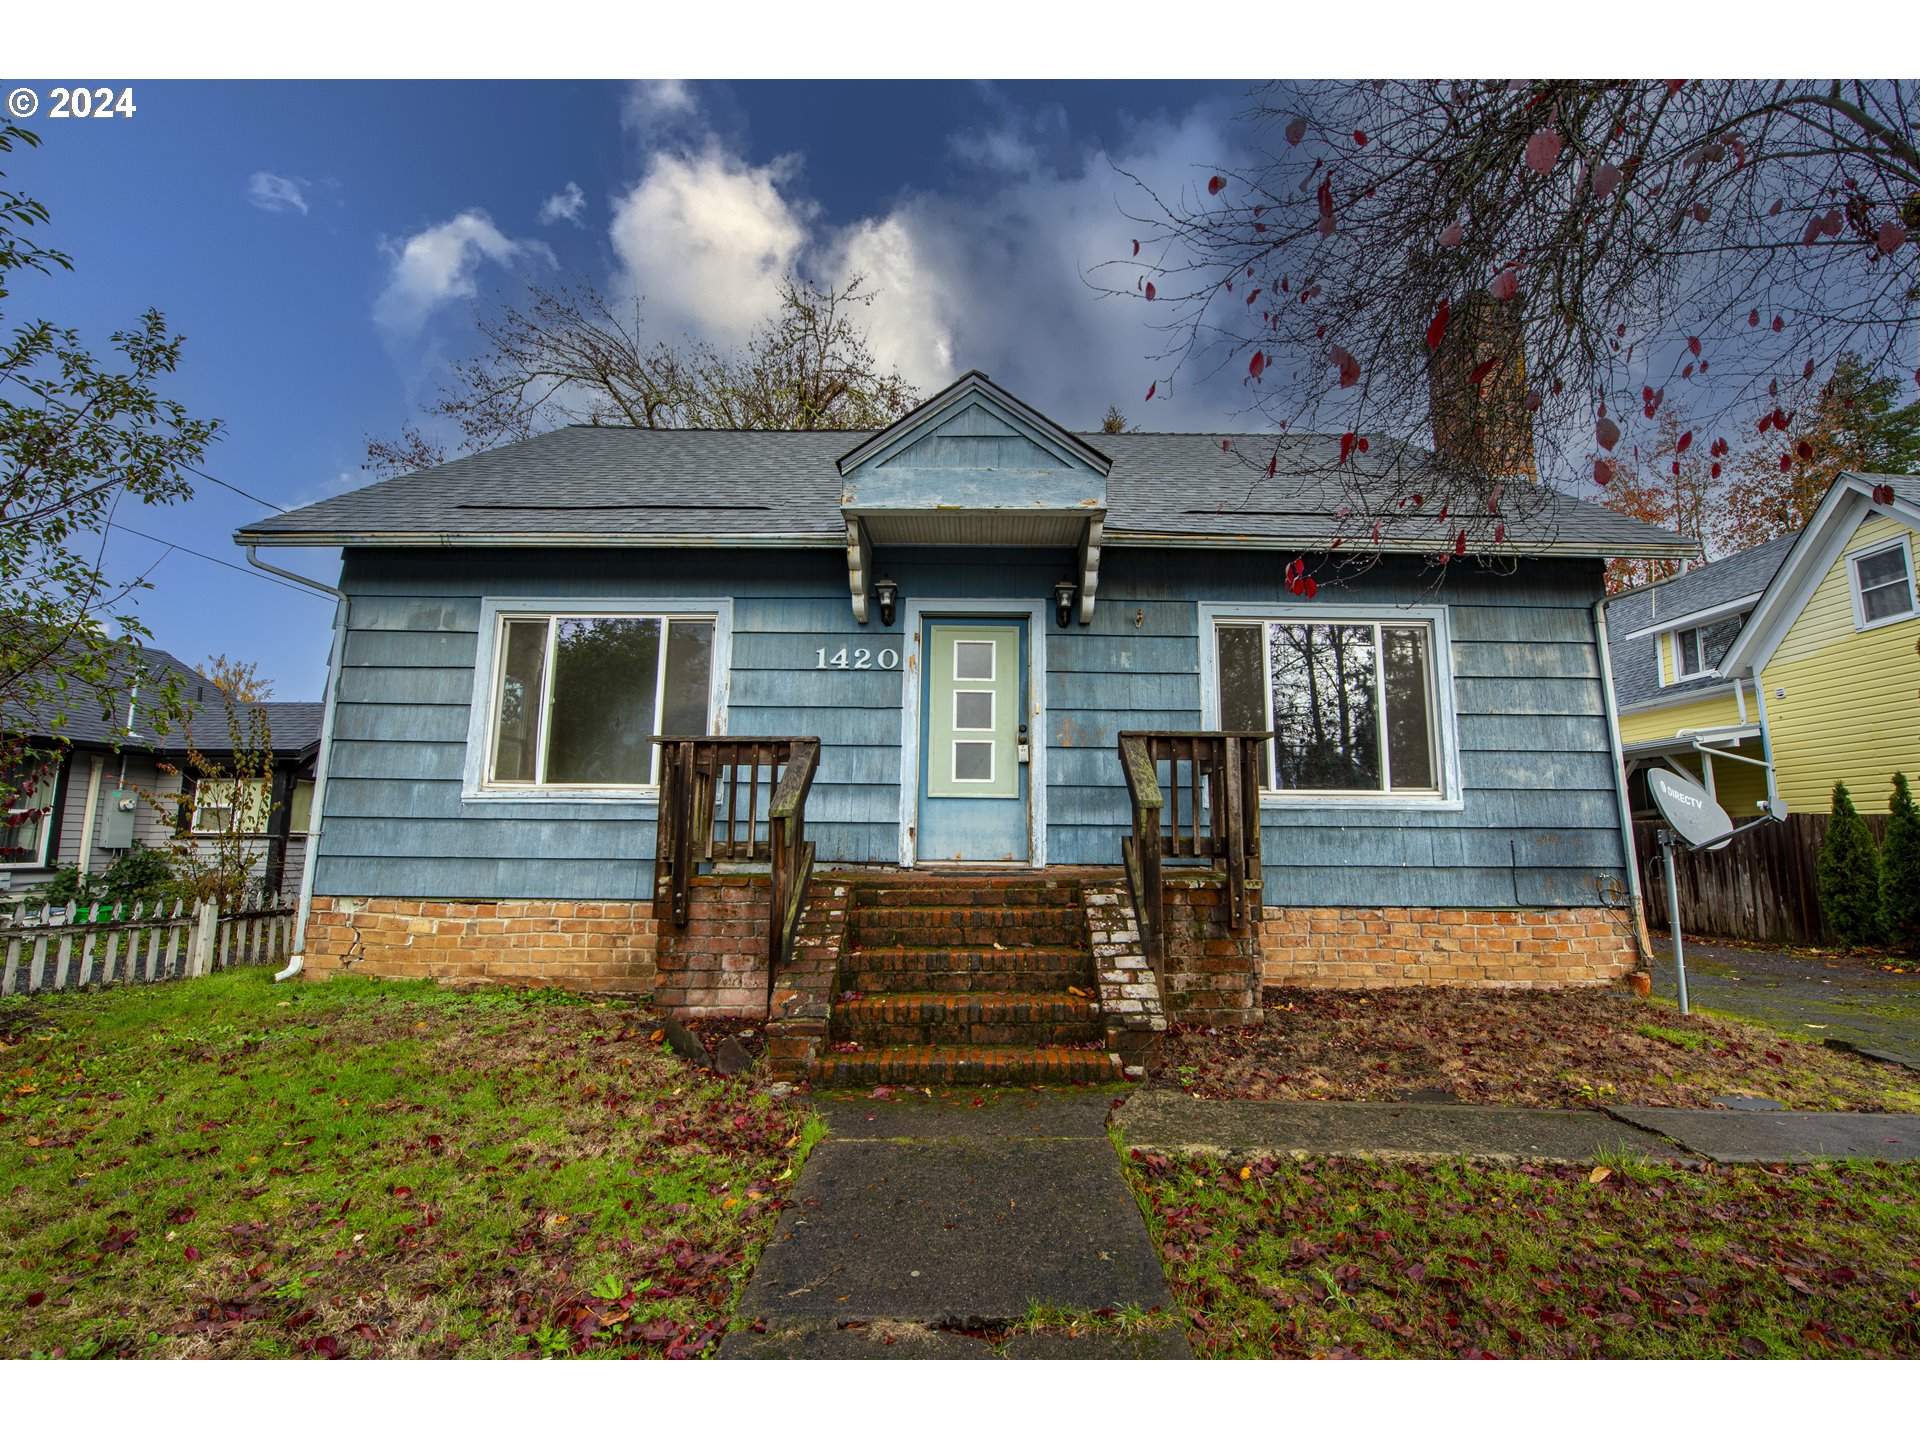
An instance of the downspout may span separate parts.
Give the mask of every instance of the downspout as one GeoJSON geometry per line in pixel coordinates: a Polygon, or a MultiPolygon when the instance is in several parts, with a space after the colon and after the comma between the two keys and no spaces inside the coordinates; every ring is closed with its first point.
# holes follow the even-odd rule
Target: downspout
{"type": "Polygon", "coordinates": [[[1758,668],[1754,668],[1752,674],[1753,688],[1758,707],[1763,753],[1766,764],[1766,776],[1768,791],[1768,810],[1777,819],[1783,819],[1778,791],[1777,770],[1773,760],[1770,725],[1765,702],[1763,678],[1758,668]]]}
{"type": "Polygon", "coordinates": [[[1646,925],[1634,839],[1630,800],[1619,731],[1617,704],[1612,680],[1606,610],[1610,597],[1604,596],[1591,607],[1598,650],[1601,686],[1607,722],[1609,751],[1612,761],[1629,899],[1633,916],[1635,939],[1646,962],[1651,965],[1654,953],[1646,925]]]}
{"type": "Polygon", "coordinates": [[[91,862],[105,762],[105,757],[95,752],[90,757],[90,767],[77,863],[79,874],[89,874],[93,868],[91,862]]]}
{"type": "Polygon", "coordinates": [[[272,977],[276,983],[298,975],[304,968],[304,943],[311,907],[316,864],[325,822],[324,800],[330,762],[330,746],[341,672],[349,604],[344,591],[257,559],[256,546],[246,545],[247,562],[259,570],[335,598],[336,606],[311,806],[309,832],[304,852],[292,955],[287,966],[272,977]]]}

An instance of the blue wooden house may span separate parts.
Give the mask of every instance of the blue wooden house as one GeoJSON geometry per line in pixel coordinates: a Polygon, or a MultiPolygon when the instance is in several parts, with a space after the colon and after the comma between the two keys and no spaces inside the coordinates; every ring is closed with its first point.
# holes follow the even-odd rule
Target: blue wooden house
{"type": "Polygon", "coordinates": [[[778,1056],[827,1078],[1083,1072],[1133,1058],[1167,1014],[1231,1017],[1268,985],[1604,982],[1635,966],[1620,768],[1596,615],[1604,557],[1688,554],[1686,541],[1557,494],[1510,528],[1501,565],[1434,567],[1446,534],[1397,528],[1378,564],[1305,600],[1286,587],[1287,562],[1324,551],[1335,524],[1337,439],[1290,438],[1287,470],[1326,478],[1258,483],[1217,435],[1072,433],[974,372],[880,433],[668,431],[574,426],[327,500],[240,531],[244,546],[340,546],[344,553],[303,935],[306,969],[646,990],[668,1008],[770,1015],[778,1056]]]}

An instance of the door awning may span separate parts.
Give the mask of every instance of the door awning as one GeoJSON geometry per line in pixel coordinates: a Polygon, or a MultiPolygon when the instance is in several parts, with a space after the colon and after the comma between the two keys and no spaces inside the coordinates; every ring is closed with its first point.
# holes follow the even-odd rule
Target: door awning
{"type": "Polygon", "coordinates": [[[1110,459],[975,371],[968,374],[839,460],[851,596],[855,617],[864,624],[873,577],[871,552],[874,545],[1072,548],[1076,553],[1080,623],[1090,623],[1097,588],[1110,459]]]}

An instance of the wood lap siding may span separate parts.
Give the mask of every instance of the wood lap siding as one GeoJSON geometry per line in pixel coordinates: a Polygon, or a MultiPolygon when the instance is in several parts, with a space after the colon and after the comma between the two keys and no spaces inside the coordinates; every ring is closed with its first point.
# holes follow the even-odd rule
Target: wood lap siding
{"type": "MultiPolygon", "coordinates": [[[[461,789],[482,595],[572,596],[580,599],[731,596],[734,616],[729,728],[733,734],[820,735],[824,745],[806,819],[821,864],[898,860],[902,671],[815,669],[817,649],[908,650],[901,628],[853,622],[842,551],[348,552],[343,584],[352,598],[316,889],[320,894],[463,898],[648,899],[655,807],[642,803],[462,802],[461,789]]],[[[1463,569],[1440,585],[1417,564],[1386,561],[1346,590],[1323,585],[1322,602],[1451,604],[1465,811],[1267,810],[1267,904],[1551,906],[1594,903],[1597,877],[1624,873],[1589,608],[1598,588],[1597,562],[1538,562],[1507,578],[1463,569]]],[[[1119,730],[1201,726],[1197,601],[1279,601],[1282,563],[1267,555],[1107,549],[1093,625],[1047,626],[1045,766],[1051,864],[1116,865],[1128,810],[1115,747],[1119,730]]],[[[912,599],[1042,600],[1073,564],[1067,551],[879,549],[874,565],[912,599]]]]}

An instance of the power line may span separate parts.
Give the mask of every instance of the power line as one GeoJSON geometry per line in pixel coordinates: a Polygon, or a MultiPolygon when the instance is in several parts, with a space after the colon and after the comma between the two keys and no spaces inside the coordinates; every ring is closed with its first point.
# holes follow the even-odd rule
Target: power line
{"type": "Polygon", "coordinates": [[[322,598],[319,594],[252,568],[234,563],[178,543],[150,535],[118,522],[108,522],[108,527],[165,546],[170,550],[177,550],[253,578],[271,583],[299,594],[322,598]]]}
{"type": "Polygon", "coordinates": [[[182,465],[181,468],[247,499],[282,514],[287,513],[287,508],[252,494],[241,488],[190,465],[182,465]]]}

